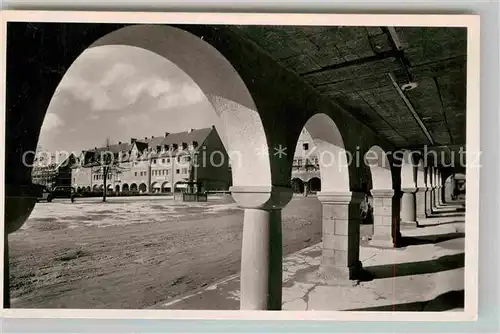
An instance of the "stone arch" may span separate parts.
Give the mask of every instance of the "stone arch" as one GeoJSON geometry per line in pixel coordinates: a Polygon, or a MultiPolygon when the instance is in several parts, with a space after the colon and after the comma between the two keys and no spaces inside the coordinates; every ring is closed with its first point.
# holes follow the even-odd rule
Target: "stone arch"
{"type": "Polygon", "coordinates": [[[141,183],[138,188],[139,190],[139,192],[143,193],[147,192],[147,185],[145,183],[141,183]]]}
{"type": "Polygon", "coordinates": [[[138,187],[136,183],[132,183],[130,186],[130,191],[132,192],[136,192],[138,191],[138,187]]]}
{"type": "Polygon", "coordinates": [[[161,192],[164,193],[171,192],[172,188],[171,190],[171,185],[169,181],[166,181],[162,183],[161,188],[161,192]]]}
{"type": "Polygon", "coordinates": [[[139,48],[155,53],[177,66],[188,75],[204,94],[213,107],[216,118],[215,127],[226,149],[233,160],[232,152],[238,152],[238,158],[246,161],[231,161],[232,168],[233,186],[271,186],[271,169],[268,157],[264,157],[256,152],[255,148],[267,148],[267,139],[261,119],[249,90],[231,63],[214,47],[197,36],[187,31],[175,27],[162,25],[132,25],[114,31],[95,41],[90,48],[108,45],[120,45],[139,48]]]}
{"type": "Polygon", "coordinates": [[[387,156],[386,152],[379,146],[375,145],[370,148],[366,153],[364,157],[365,162],[369,167],[371,175],[372,183],[372,189],[377,190],[392,190],[393,188],[391,165],[387,156]]]}
{"type": "Polygon", "coordinates": [[[310,135],[312,139],[319,163],[322,192],[342,192],[346,193],[350,191],[349,176],[349,166],[347,162],[347,155],[341,133],[333,120],[326,114],[322,113],[318,113],[309,118],[304,127],[310,135]]]}
{"type": "Polygon", "coordinates": [[[129,185],[126,183],[125,182],[122,186],[122,192],[128,192],[129,190],[129,185]]]}
{"type": "Polygon", "coordinates": [[[151,185],[151,192],[156,193],[161,191],[161,187],[160,183],[155,181],[151,185]]]}
{"type": "Polygon", "coordinates": [[[415,162],[418,159],[415,159],[412,152],[406,150],[403,152],[403,156],[401,164],[401,189],[408,188],[416,188],[417,184],[417,166],[415,162]]]}
{"type": "Polygon", "coordinates": [[[101,184],[98,189],[101,191],[104,190],[104,186],[105,185],[101,184]]]}
{"type": "Polygon", "coordinates": [[[91,191],[91,187],[89,186],[87,186],[86,189],[87,191],[91,191]]]}
{"type": "Polygon", "coordinates": [[[291,181],[291,186],[294,193],[301,193],[301,195],[304,191],[304,183],[302,179],[298,178],[293,178],[291,181]]]}
{"type": "Polygon", "coordinates": [[[309,188],[311,192],[317,192],[321,191],[321,179],[317,177],[313,177],[308,181],[309,185],[309,188]]]}
{"type": "Polygon", "coordinates": [[[113,191],[113,187],[112,184],[108,184],[107,186],[107,190],[109,190],[113,191]]]}
{"type": "Polygon", "coordinates": [[[98,185],[93,185],[92,189],[93,191],[97,191],[98,189],[98,185]]]}

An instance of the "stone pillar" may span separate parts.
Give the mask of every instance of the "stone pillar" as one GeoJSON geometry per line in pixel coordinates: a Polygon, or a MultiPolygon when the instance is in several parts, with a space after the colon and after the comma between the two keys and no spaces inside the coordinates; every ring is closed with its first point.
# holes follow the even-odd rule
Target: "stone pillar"
{"type": "Polygon", "coordinates": [[[3,273],[4,277],[3,284],[3,308],[10,308],[10,289],[9,264],[8,239],[8,235],[5,231],[4,238],[4,254],[3,269],[4,269],[3,273]]]}
{"type": "Polygon", "coordinates": [[[401,222],[407,224],[412,224],[417,225],[416,218],[416,196],[415,194],[417,190],[416,188],[405,188],[401,190],[403,191],[401,201],[401,222]]]}
{"type": "Polygon", "coordinates": [[[389,248],[393,248],[397,245],[400,238],[399,227],[399,215],[395,215],[395,209],[399,210],[399,206],[400,196],[398,191],[397,197],[393,189],[373,189],[371,192],[373,197],[374,232],[370,243],[372,246],[389,248]]]}
{"type": "Polygon", "coordinates": [[[359,192],[318,192],[318,200],[322,203],[323,213],[323,247],[321,261],[320,274],[323,278],[330,279],[350,280],[357,279],[361,271],[361,263],[359,259],[360,229],[360,204],[364,197],[364,194],[359,192]]]}
{"type": "Polygon", "coordinates": [[[415,192],[416,204],[416,209],[417,227],[418,225],[418,219],[422,219],[426,218],[426,204],[427,206],[426,200],[426,196],[427,188],[423,187],[418,187],[416,193],[415,192]]]}
{"type": "Polygon", "coordinates": [[[306,197],[307,197],[309,189],[309,184],[308,182],[304,182],[304,191],[303,196],[306,197]]]}
{"type": "Polygon", "coordinates": [[[281,209],[292,199],[292,190],[288,188],[250,186],[246,187],[237,186],[231,188],[233,197],[240,207],[244,208],[243,232],[241,266],[240,309],[245,310],[281,310],[282,284],[282,259],[283,255],[281,221],[281,209]]]}
{"type": "Polygon", "coordinates": [[[433,194],[434,208],[439,208],[439,197],[440,188],[437,186],[435,186],[433,190],[433,194]]]}
{"type": "Polygon", "coordinates": [[[441,206],[445,205],[444,204],[443,198],[444,196],[443,197],[444,191],[444,187],[441,185],[439,185],[437,189],[438,189],[438,204],[441,206]]]}
{"type": "Polygon", "coordinates": [[[41,186],[31,184],[27,185],[12,184],[6,183],[5,186],[5,204],[4,208],[5,212],[4,219],[4,256],[3,267],[4,271],[3,290],[3,308],[10,308],[10,295],[9,272],[9,252],[8,235],[20,229],[23,224],[27,220],[35,206],[37,199],[42,195],[41,186]]]}
{"type": "Polygon", "coordinates": [[[432,215],[433,211],[433,204],[432,197],[433,199],[432,192],[432,186],[430,186],[430,187],[426,189],[425,198],[426,196],[426,215],[428,216],[432,215]]]}

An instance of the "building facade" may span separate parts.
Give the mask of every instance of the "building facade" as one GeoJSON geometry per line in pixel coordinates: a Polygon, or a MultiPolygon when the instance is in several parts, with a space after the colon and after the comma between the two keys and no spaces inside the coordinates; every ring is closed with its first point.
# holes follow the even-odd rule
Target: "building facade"
{"type": "Polygon", "coordinates": [[[228,155],[216,130],[212,127],[202,129],[191,129],[187,131],[178,133],[167,133],[163,136],[140,139],[132,138],[126,143],[119,142],[115,144],[83,151],[72,170],[72,185],[79,191],[101,191],[106,187],[109,192],[126,194],[149,193],[170,193],[178,191],[183,191],[191,184],[196,183],[199,191],[218,191],[228,190],[231,183],[231,174],[228,155]],[[113,157],[113,163],[108,163],[109,167],[105,186],[103,162],[105,156],[113,157]]]}
{"type": "Polygon", "coordinates": [[[75,157],[72,153],[68,155],[48,154],[42,150],[36,153],[32,170],[32,183],[44,186],[50,189],[52,189],[58,186],[71,186],[72,180],[72,167],[75,162],[75,157]]]}
{"type": "Polygon", "coordinates": [[[292,170],[292,187],[295,193],[301,193],[305,195],[311,192],[314,193],[321,190],[321,180],[318,156],[314,142],[308,131],[304,128],[299,136],[294,155],[292,170]]]}

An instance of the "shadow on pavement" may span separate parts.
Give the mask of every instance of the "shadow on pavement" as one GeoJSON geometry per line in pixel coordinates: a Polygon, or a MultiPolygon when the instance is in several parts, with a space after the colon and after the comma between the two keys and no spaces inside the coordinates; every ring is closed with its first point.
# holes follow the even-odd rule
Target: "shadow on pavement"
{"type": "Polygon", "coordinates": [[[464,308],[464,290],[460,290],[456,291],[449,291],[431,300],[398,304],[394,304],[372,307],[354,309],[344,310],[347,311],[390,311],[388,312],[396,311],[418,311],[435,312],[446,311],[458,308],[464,308]]]}
{"type": "Polygon", "coordinates": [[[367,273],[361,277],[361,281],[367,281],[373,279],[380,279],[414,275],[427,274],[456,269],[464,267],[464,260],[465,254],[461,253],[459,254],[443,256],[437,259],[433,260],[415,262],[392,264],[366,267],[362,269],[367,273]]]}
{"type": "Polygon", "coordinates": [[[465,238],[465,233],[456,232],[454,233],[443,234],[431,235],[427,235],[415,237],[402,237],[401,244],[402,247],[416,245],[434,244],[454,239],[461,238],[465,238]]]}

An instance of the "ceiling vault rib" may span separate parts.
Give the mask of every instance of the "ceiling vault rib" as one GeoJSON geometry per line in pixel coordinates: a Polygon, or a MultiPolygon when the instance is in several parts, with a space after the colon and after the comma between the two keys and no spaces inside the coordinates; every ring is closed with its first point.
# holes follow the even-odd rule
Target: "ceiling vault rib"
{"type": "Polygon", "coordinates": [[[442,111],[443,113],[444,122],[448,132],[450,139],[450,144],[453,144],[453,138],[448,122],[444,105],[442,98],[441,90],[438,82],[437,77],[433,77],[433,80],[435,84],[440,102],[442,111]]]}
{"type": "Polygon", "coordinates": [[[359,65],[365,64],[384,59],[396,57],[400,51],[392,49],[391,50],[385,51],[375,55],[363,58],[361,58],[336,64],[328,65],[316,70],[305,72],[298,74],[301,76],[306,76],[320,73],[332,70],[349,67],[359,65]]]}
{"type": "Polygon", "coordinates": [[[387,73],[394,87],[406,105],[408,109],[411,113],[428,139],[431,145],[434,145],[434,140],[430,133],[423,122],[420,117],[416,112],[413,106],[399,86],[394,77],[391,73],[387,73]]]}

